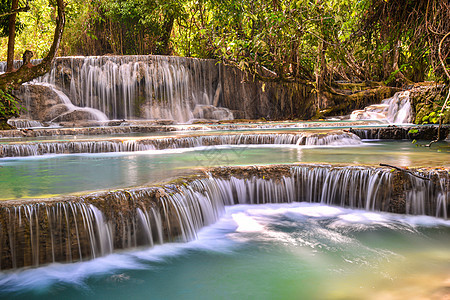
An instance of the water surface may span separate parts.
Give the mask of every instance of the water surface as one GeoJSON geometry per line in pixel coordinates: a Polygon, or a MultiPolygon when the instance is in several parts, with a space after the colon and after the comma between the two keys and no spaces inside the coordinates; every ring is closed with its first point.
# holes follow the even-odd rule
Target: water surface
{"type": "Polygon", "coordinates": [[[410,216],[371,212],[307,203],[240,205],[227,208],[226,213],[217,223],[200,231],[198,240],[183,244],[166,244],[152,248],[118,253],[86,262],[70,264],[55,264],[35,269],[13,271],[0,274],[0,299],[7,299],[417,299],[442,298],[449,294],[450,282],[450,222],[430,217],[410,216]]]}
{"type": "Polygon", "coordinates": [[[88,191],[131,187],[165,181],[174,177],[188,174],[197,168],[230,165],[258,165],[302,162],[307,163],[326,163],[377,164],[382,163],[403,166],[450,167],[450,148],[448,143],[442,143],[431,148],[415,147],[410,141],[380,141],[376,142],[366,142],[360,146],[313,147],[289,145],[267,145],[217,146],[155,151],[91,154],[47,155],[35,157],[13,158],[0,159],[0,199],[14,199],[30,197],[40,197],[88,191]]]}

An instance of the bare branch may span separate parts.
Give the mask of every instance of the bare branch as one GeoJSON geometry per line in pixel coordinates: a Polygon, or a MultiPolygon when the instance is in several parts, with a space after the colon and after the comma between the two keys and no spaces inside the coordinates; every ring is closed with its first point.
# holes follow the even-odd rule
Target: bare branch
{"type": "Polygon", "coordinates": [[[414,173],[406,169],[399,167],[387,164],[381,163],[379,165],[393,168],[402,172],[404,172],[410,175],[418,178],[424,180],[430,181],[430,178],[424,177],[420,175],[414,173]]]}
{"type": "Polygon", "coordinates": [[[16,9],[9,12],[3,13],[0,14],[0,18],[3,17],[8,16],[22,12],[26,12],[28,11],[30,7],[27,4],[27,6],[16,9]]]}

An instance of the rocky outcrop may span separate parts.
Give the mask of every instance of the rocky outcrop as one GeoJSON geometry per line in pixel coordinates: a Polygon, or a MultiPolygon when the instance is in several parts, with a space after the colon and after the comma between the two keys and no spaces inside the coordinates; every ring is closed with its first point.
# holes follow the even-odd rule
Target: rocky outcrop
{"type": "Polygon", "coordinates": [[[68,110],[63,103],[58,94],[53,90],[47,86],[39,85],[26,84],[21,86],[21,88],[14,93],[22,100],[22,105],[26,107],[26,111],[24,112],[24,116],[30,119],[38,121],[50,121],[53,117],[57,116],[56,110],[59,114],[60,113],[68,110]]]}
{"type": "Polygon", "coordinates": [[[235,118],[240,119],[253,119],[264,118],[268,120],[295,119],[309,119],[314,115],[316,110],[314,105],[315,95],[313,91],[313,86],[302,83],[292,82],[265,82],[258,80],[236,68],[231,66],[221,65],[222,83],[223,92],[222,97],[223,105],[233,111],[235,118]]]}
{"type": "MultiPolygon", "coordinates": [[[[413,105],[413,109],[415,113],[415,117],[414,124],[421,124],[423,123],[428,124],[438,123],[439,121],[438,115],[447,96],[448,90],[442,85],[432,84],[434,85],[423,85],[417,86],[411,89],[410,94],[410,98],[413,105]],[[434,115],[430,116],[431,113],[434,113],[434,115]]],[[[443,124],[450,124],[450,109],[445,111],[442,117],[443,124]]]]}
{"type": "Polygon", "coordinates": [[[330,88],[322,92],[321,97],[321,101],[325,106],[318,111],[315,117],[320,118],[335,116],[349,115],[353,111],[362,109],[367,106],[381,103],[385,99],[393,96],[397,92],[401,89],[384,86],[370,86],[369,88],[359,91],[345,90],[337,90],[330,88]]]}
{"type": "MultiPolygon", "coordinates": [[[[214,60],[177,57],[153,56],[106,56],[104,57],[63,57],[55,59],[53,71],[39,79],[45,84],[54,86],[66,95],[75,106],[95,108],[103,112],[111,119],[170,119],[184,123],[192,119],[213,120],[228,119],[232,116],[237,119],[254,119],[263,118],[268,120],[325,118],[330,116],[347,115],[354,110],[378,103],[391,96],[400,89],[384,86],[380,83],[368,82],[357,84],[335,84],[322,90],[318,97],[312,84],[297,82],[285,82],[275,80],[261,81],[235,67],[221,64],[214,60]]],[[[21,89],[20,94],[29,110],[28,118],[44,121],[55,115],[55,110],[49,111],[52,106],[62,103],[54,93],[46,88],[27,85],[21,89]]],[[[412,97],[416,104],[416,122],[437,108],[436,97],[442,97],[441,87],[413,88],[412,97]]],[[[450,114],[445,120],[450,119],[450,114]]]]}
{"type": "MultiPolygon", "coordinates": [[[[357,135],[362,139],[378,139],[399,140],[403,139],[416,140],[426,140],[430,141],[435,139],[437,136],[438,126],[400,126],[392,125],[387,127],[373,128],[350,128],[349,131],[357,135]]],[[[441,139],[445,139],[450,133],[450,126],[445,125],[441,127],[441,139]]]]}

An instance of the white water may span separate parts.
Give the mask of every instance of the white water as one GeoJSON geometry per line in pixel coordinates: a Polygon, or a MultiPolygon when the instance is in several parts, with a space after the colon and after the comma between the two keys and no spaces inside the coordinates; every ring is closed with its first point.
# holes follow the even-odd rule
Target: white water
{"type": "Polygon", "coordinates": [[[216,78],[218,70],[213,61],[160,56],[141,56],[113,57],[79,57],[59,58],[55,60],[55,67],[38,81],[52,84],[65,92],[74,104],[98,109],[103,112],[111,119],[134,119],[138,118],[151,119],[169,119],[181,122],[186,122],[195,118],[213,118],[229,120],[233,118],[231,112],[224,108],[215,108],[218,104],[220,91],[220,83],[213,82],[221,78],[216,78]],[[205,116],[205,109],[211,113],[205,116]]]}
{"type": "MultiPolygon", "coordinates": [[[[250,285],[231,284],[239,291],[235,298],[242,299],[253,293],[265,293],[268,287],[278,288],[278,295],[285,295],[285,291],[293,288],[290,282],[296,278],[297,297],[302,294],[298,288],[306,288],[308,283],[321,284],[321,289],[316,289],[321,296],[321,291],[333,292],[332,286],[347,276],[364,277],[351,281],[359,287],[366,286],[373,287],[377,282],[367,285],[368,273],[380,280],[399,280],[399,274],[393,266],[400,263],[399,269],[418,264],[427,256],[418,257],[407,247],[411,244],[423,253],[429,251],[433,258],[433,262],[445,265],[448,256],[440,252],[443,245],[432,248],[433,240],[421,233],[421,229],[441,227],[441,235],[450,228],[450,221],[422,216],[410,216],[371,212],[317,204],[294,203],[290,204],[240,205],[226,208],[225,214],[218,222],[201,230],[196,240],[188,243],[175,243],[155,246],[151,249],[144,249],[109,255],[86,262],[67,264],[53,264],[40,268],[0,273],[0,293],[5,296],[32,292],[36,298],[44,296],[48,299],[58,298],[67,293],[94,299],[107,295],[114,298],[111,289],[115,286],[125,289],[135,297],[169,294],[172,299],[179,293],[190,291],[185,297],[194,299],[221,295],[225,292],[220,286],[234,281],[229,275],[250,285]],[[265,273],[264,259],[272,270],[272,280],[266,281],[260,272],[265,273]],[[192,290],[202,290],[200,286],[212,284],[212,290],[205,294],[191,294],[192,290]],[[372,244],[360,239],[372,233],[376,235],[372,244]],[[207,265],[206,269],[185,267],[190,260],[193,265],[207,265]],[[251,284],[253,276],[261,278],[257,285],[259,292],[251,284]],[[269,263],[272,259],[282,264],[277,268],[269,263]],[[429,246],[425,247],[420,238],[426,239],[429,246]],[[398,235],[400,239],[392,239],[392,233],[398,235]],[[210,265],[212,255],[216,264],[210,265]],[[164,282],[168,277],[172,279],[170,283],[164,282]],[[243,280],[242,274],[251,275],[243,280]],[[380,242],[385,235],[387,241],[380,242]],[[281,286],[275,282],[285,282],[281,286]],[[166,289],[168,283],[172,288],[166,289]],[[206,279],[198,280],[199,276],[206,279]]],[[[420,273],[425,269],[416,269],[413,273],[420,273]]],[[[370,293],[376,296],[377,290],[370,293]]]]}
{"type": "MultiPolygon", "coordinates": [[[[40,85],[45,86],[49,88],[58,95],[58,96],[61,101],[66,107],[69,110],[61,115],[62,116],[63,116],[72,112],[77,111],[83,111],[88,112],[91,117],[93,118],[89,118],[96,121],[105,122],[109,120],[107,116],[102,112],[97,109],[89,107],[79,107],[74,105],[68,97],[67,95],[57,88],[52,84],[48,83],[35,82],[34,85],[40,85]]],[[[55,119],[59,117],[61,116],[59,116],[55,118],[55,119]]],[[[54,119],[53,120],[49,121],[52,122],[54,119]]]]}
{"type": "Polygon", "coordinates": [[[398,124],[411,123],[413,115],[412,114],[412,109],[409,97],[411,92],[407,91],[403,91],[401,92],[397,92],[393,97],[383,100],[381,104],[377,104],[368,106],[362,110],[353,111],[350,117],[351,120],[383,120],[389,123],[398,124]]]}
{"type": "Polygon", "coordinates": [[[20,129],[25,128],[36,128],[43,127],[43,125],[41,122],[33,120],[21,119],[9,119],[7,123],[15,127],[20,129]]]}
{"type": "Polygon", "coordinates": [[[121,152],[138,151],[187,148],[224,145],[286,145],[309,146],[361,146],[362,143],[359,137],[351,133],[338,132],[330,134],[275,134],[271,133],[265,134],[250,134],[216,135],[192,136],[160,138],[120,140],[78,141],[33,142],[4,144],[0,146],[0,157],[15,157],[51,154],[86,153],[121,152]]]}
{"type": "MultiPolygon", "coordinates": [[[[359,208],[363,208],[369,211],[389,211],[392,193],[391,176],[390,170],[382,169],[353,167],[305,166],[295,166],[290,169],[291,175],[273,179],[249,176],[244,179],[235,177],[226,179],[211,177],[196,180],[177,186],[170,185],[160,188],[146,188],[124,191],[114,191],[107,194],[89,195],[59,203],[41,203],[5,208],[1,213],[2,220],[10,220],[8,230],[3,227],[1,233],[9,243],[2,245],[2,251],[12,256],[2,257],[2,269],[15,268],[31,265],[36,266],[51,262],[69,262],[88,259],[106,255],[116,250],[145,246],[152,246],[156,243],[178,241],[188,242],[195,239],[200,229],[217,221],[223,213],[224,207],[237,204],[255,204],[305,202],[359,208]]],[[[411,181],[414,190],[406,192],[406,213],[425,214],[437,216],[447,216],[448,192],[444,189],[449,174],[434,173],[439,179],[439,183],[428,182],[422,187],[411,181]]],[[[258,224],[248,223],[248,228],[241,227],[242,231],[259,229],[258,224]]],[[[236,215],[237,221],[247,221],[236,215]]]]}

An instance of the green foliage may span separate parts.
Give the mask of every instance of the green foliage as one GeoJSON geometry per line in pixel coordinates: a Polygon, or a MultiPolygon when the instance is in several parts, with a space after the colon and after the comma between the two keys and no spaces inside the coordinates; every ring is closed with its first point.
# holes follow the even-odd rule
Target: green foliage
{"type": "MultiPolygon", "coordinates": [[[[56,10],[54,6],[50,4],[48,0],[34,0],[30,2],[30,8],[28,12],[22,12],[17,15],[17,22],[21,24],[22,31],[17,32],[15,46],[15,59],[21,60],[25,50],[31,50],[34,54],[34,58],[43,58],[48,52],[52,44],[56,19],[56,10]]],[[[7,43],[9,39],[5,38],[0,39],[0,60],[6,60],[7,43]]]]}
{"type": "MultiPolygon", "coordinates": [[[[450,22],[443,22],[450,13],[441,9],[443,4],[437,0],[402,1],[398,0],[317,0],[313,1],[297,0],[87,0],[69,0],[66,9],[66,29],[59,55],[147,54],[171,54],[203,58],[215,58],[236,66],[254,76],[264,80],[299,81],[315,82],[317,88],[336,80],[359,81],[369,80],[384,81],[392,85],[401,84],[408,80],[419,81],[429,78],[435,79],[439,66],[436,62],[436,42],[438,37],[428,34],[424,26],[426,6],[429,1],[429,25],[443,33],[450,22]]],[[[52,31],[55,21],[55,11],[50,0],[33,0],[30,12],[19,14],[19,21],[25,28],[16,41],[16,57],[19,58],[26,49],[32,50],[37,58],[44,56],[52,41],[52,31]]],[[[6,59],[6,42],[4,38],[0,42],[0,57],[6,59]]],[[[11,0],[0,0],[0,9],[8,6],[11,0]]],[[[446,43],[443,53],[449,54],[450,43],[446,43]]]]}
{"type": "Polygon", "coordinates": [[[17,117],[21,114],[20,113],[24,108],[21,106],[17,100],[17,98],[12,95],[11,90],[7,90],[5,91],[0,89],[0,120],[4,120],[5,121],[13,117],[17,117]]]}
{"type": "MultiPolygon", "coordinates": [[[[7,37],[9,34],[9,16],[3,16],[5,17],[0,17],[0,37],[7,37]]],[[[11,10],[12,5],[12,1],[10,0],[0,0],[0,14],[10,12],[11,10]]],[[[16,21],[16,34],[21,32],[24,28],[24,24],[17,20],[16,21]]]]}
{"type": "Polygon", "coordinates": [[[64,52],[72,54],[92,55],[113,54],[170,54],[169,42],[174,22],[183,12],[183,7],[179,1],[171,0],[164,1],[150,0],[115,0],[111,1],[101,0],[86,2],[78,0],[70,4],[67,9],[68,19],[66,30],[66,39],[63,46],[64,52]]]}
{"type": "Polygon", "coordinates": [[[439,109],[435,111],[430,112],[429,114],[424,116],[421,121],[422,121],[422,124],[438,124],[441,117],[444,117],[446,113],[450,111],[450,107],[447,107],[444,112],[441,112],[441,109],[439,109]]]}
{"type": "Polygon", "coordinates": [[[200,57],[219,58],[261,78],[271,77],[271,80],[293,80],[300,79],[309,80],[313,79],[317,70],[326,70],[326,66],[331,61],[344,55],[343,50],[339,46],[350,34],[355,21],[351,16],[360,4],[354,1],[334,1],[318,2],[281,0],[277,1],[258,0],[228,1],[211,0],[209,1],[189,1],[185,4],[189,13],[186,18],[178,20],[176,33],[174,41],[176,52],[183,55],[200,57]],[[323,55],[325,59],[318,64],[318,56],[323,55]]]}

